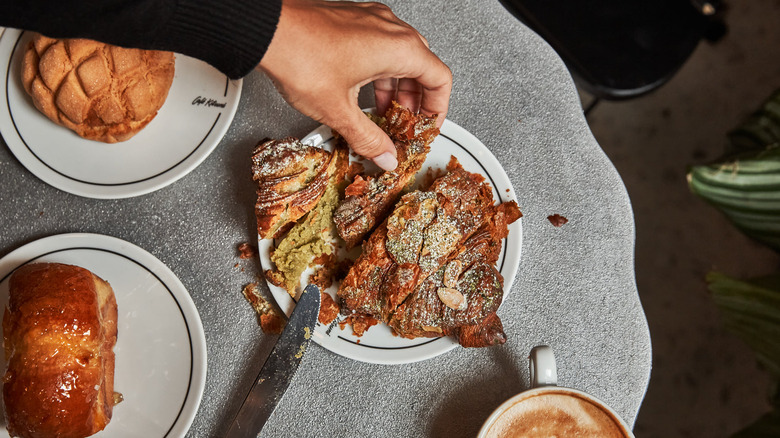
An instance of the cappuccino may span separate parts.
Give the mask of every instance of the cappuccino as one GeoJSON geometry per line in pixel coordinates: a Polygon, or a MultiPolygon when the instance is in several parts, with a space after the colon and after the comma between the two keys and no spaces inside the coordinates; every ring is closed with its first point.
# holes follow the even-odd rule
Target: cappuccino
{"type": "Polygon", "coordinates": [[[611,413],[591,400],[577,393],[560,388],[545,388],[542,392],[538,389],[524,394],[510,401],[510,405],[497,415],[487,428],[484,438],[510,438],[523,437],[528,438],[541,437],[624,438],[632,436],[611,413]]]}

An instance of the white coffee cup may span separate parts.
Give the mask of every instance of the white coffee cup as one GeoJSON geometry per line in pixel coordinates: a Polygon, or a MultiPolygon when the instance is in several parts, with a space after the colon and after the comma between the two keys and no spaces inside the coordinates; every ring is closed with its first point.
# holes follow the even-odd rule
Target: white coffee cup
{"type": "Polygon", "coordinates": [[[630,428],[606,403],[591,395],[575,389],[557,386],[557,370],[553,350],[548,346],[537,346],[530,352],[530,367],[531,389],[521,392],[500,405],[487,419],[480,430],[478,438],[548,437],[553,436],[564,437],[568,436],[610,438],[635,438],[630,428]]]}

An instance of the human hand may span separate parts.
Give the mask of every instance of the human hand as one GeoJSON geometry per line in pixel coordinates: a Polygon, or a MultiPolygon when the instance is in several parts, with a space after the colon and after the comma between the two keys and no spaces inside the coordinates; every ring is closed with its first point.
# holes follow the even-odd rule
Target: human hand
{"type": "Polygon", "coordinates": [[[356,153],[373,160],[381,169],[392,170],[397,166],[396,151],[391,140],[381,129],[363,114],[357,102],[360,87],[374,82],[377,111],[383,115],[393,99],[410,109],[429,115],[439,114],[437,121],[439,128],[446,117],[452,85],[451,71],[428,47],[427,41],[413,28],[396,17],[387,6],[377,3],[363,3],[314,0],[284,0],[280,19],[274,36],[258,68],[270,77],[285,100],[300,112],[336,130],[356,153]]]}

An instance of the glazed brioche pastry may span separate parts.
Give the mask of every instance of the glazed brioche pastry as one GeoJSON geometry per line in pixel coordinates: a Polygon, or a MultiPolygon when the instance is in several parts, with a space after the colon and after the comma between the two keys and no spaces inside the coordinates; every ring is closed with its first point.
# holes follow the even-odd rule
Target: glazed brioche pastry
{"type": "Polygon", "coordinates": [[[70,265],[51,263],[36,263],[22,266],[13,273],[9,281],[9,303],[3,318],[3,334],[7,367],[3,380],[3,397],[7,429],[12,437],[51,437],[68,438],[87,437],[104,429],[111,419],[114,402],[114,347],[117,336],[117,310],[115,296],[110,285],[86,269],[70,265]]]}
{"type": "Polygon", "coordinates": [[[154,118],[166,99],[174,76],[174,54],[169,52],[133,49],[128,49],[85,39],[54,39],[36,34],[25,50],[22,65],[22,81],[36,108],[53,121],[74,131],[80,136],[91,140],[112,143],[128,140],[142,129],[154,118]]]}

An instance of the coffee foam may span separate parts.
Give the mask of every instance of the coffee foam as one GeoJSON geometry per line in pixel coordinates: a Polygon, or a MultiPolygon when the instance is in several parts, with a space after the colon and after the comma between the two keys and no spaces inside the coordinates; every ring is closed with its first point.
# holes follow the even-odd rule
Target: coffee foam
{"type": "Polygon", "coordinates": [[[490,427],[486,436],[490,438],[514,438],[519,437],[532,438],[541,437],[624,438],[628,436],[620,425],[612,416],[597,405],[575,394],[560,392],[545,392],[520,399],[500,415],[490,427]]]}

